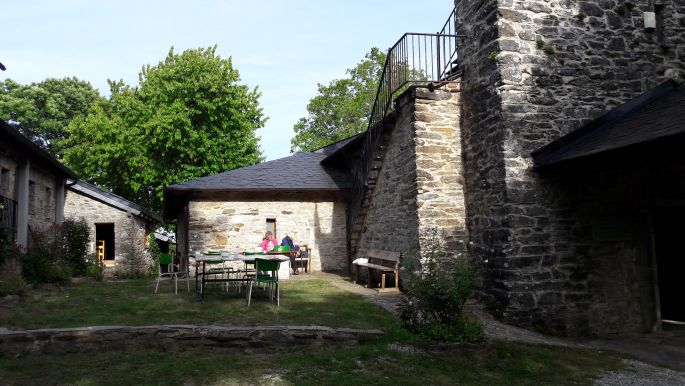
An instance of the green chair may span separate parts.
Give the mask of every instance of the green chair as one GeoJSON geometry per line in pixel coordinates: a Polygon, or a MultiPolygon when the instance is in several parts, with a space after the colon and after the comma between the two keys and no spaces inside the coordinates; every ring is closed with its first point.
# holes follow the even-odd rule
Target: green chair
{"type": "Polygon", "coordinates": [[[258,285],[262,284],[266,285],[269,290],[270,301],[274,299],[274,294],[278,306],[280,306],[280,293],[278,279],[278,272],[281,261],[279,260],[275,260],[255,258],[255,265],[256,275],[251,278],[248,289],[246,294],[248,307],[250,305],[252,292],[253,283],[258,285]]]}
{"type": "Polygon", "coordinates": [[[155,292],[156,294],[158,292],[159,282],[164,277],[171,277],[171,279],[175,285],[175,293],[179,292],[178,291],[178,275],[185,275],[186,277],[187,289],[190,293],[189,280],[189,276],[188,271],[173,270],[178,267],[173,264],[173,259],[170,253],[160,253],[158,263],[158,268],[159,274],[156,285],[155,292]]]}

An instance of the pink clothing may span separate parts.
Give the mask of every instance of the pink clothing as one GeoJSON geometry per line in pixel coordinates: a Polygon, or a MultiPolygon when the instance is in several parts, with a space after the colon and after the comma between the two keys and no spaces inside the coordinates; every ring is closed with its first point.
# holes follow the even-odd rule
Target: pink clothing
{"type": "Polygon", "coordinates": [[[272,239],[264,239],[261,244],[262,250],[265,252],[274,250],[274,246],[280,245],[275,237],[270,238],[272,239]]]}

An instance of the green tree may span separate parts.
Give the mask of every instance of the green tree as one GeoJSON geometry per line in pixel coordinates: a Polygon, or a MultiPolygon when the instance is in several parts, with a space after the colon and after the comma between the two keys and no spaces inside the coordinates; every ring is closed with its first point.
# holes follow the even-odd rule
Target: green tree
{"type": "Polygon", "coordinates": [[[62,150],[59,145],[66,136],[66,127],[72,119],[78,116],[85,115],[91,106],[102,98],[89,82],[80,80],[75,77],[61,79],[49,78],[41,82],[27,85],[20,84],[10,79],[0,82],[0,118],[8,122],[37,144],[52,154],[59,157],[62,150]]]}
{"type": "Polygon", "coordinates": [[[377,48],[372,48],[356,66],[346,71],[348,77],[334,80],[327,85],[318,84],[318,94],[312,98],[307,106],[308,116],[300,119],[294,126],[295,136],[291,141],[291,151],[311,151],[362,132],[367,129],[368,121],[374,101],[381,73],[385,62],[386,54],[377,48]]]}
{"type": "Polygon", "coordinates": [[[258,147],[258,138],[254,132],[266,122],[258,102],[260,92],[241,84],[238,71],[233,68],[231,58],[225,59],[218,56],[215,47],[188,50],[178,55],[171,48],[166,59],[155,66],[145,65],[139,74],[140,84],[135,88],[121,82],[110,81],[111,97],[95,105],[88,116],[77,118],[68,127],[70,136],[66,142],[65,161],[80,175],[89,177],[93,183],[105,187],[126,198],[156,210],[161,210],[163,188],[168,185],[257,163],[262,159],[258,147]]]}

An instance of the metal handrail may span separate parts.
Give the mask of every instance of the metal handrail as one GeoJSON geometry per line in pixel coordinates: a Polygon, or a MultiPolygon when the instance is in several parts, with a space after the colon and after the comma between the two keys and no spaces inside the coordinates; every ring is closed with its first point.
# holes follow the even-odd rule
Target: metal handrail
{"type": "Polygon", "coordinates": [[[348,251],[351,251],[351,239],[355,217],[357,216],[367,189],[366,183],[373,161],[373,155],[382,131],[382,123],[392,110],[393,97],[411,85],[432,84],[452,81],[458,73],[459,69],[456,39],[464,36],[455,34],[456,28],[456,10],[453,9],[441,31],[437,33],[405,33],[388,51],[376,94],[360,156],[353,178],[353,183],[348,201],[346,222],[348,251]]]}

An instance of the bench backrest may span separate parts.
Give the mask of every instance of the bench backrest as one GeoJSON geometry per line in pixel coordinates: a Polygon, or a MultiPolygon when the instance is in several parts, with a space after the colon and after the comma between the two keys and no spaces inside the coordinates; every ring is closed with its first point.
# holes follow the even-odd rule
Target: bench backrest
{"type": "Polygon", "coordinates": [[[372,249],[370,249],[362,252],[360,256],[368,258],[369,263],[374,264],[381,265],[387,267],[391,267],[397,269],[399,265],[400,258],[400,254],[399,252],[380,250],[372,249]]]}

